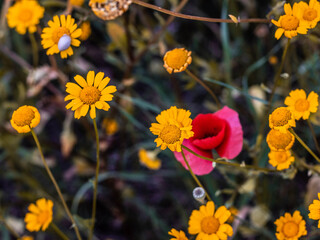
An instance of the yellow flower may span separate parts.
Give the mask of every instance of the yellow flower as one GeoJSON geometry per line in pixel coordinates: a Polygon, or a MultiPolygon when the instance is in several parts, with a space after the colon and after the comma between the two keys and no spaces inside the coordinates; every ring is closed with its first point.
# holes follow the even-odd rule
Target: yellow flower
{"type": "Polygon", "coordinates": [[[31,131],[31,128],[35,128],[40,122],[40,114],[38,110],[35,107],[31,106],[24,105],[15,110],[12,115],[11,121],[10,121],[13,128],[19,133],[26,133],[31,131]]]}
{"type": "Polygon", "coordinates": [[[276,65],[278,63],[278,59],[277,56],[273,55],[269,57],[268,60],[271,65],[276,65]]]}
{"type": "Polygon", "coordinates": [[[188,239],[185,234],[184,231],[180,230],[180,232],[173,228],[167,233],[170,235],[174,237],[175,238],[170,238],[170,240],[188,240],[188,239]]]}
{"type": "Polygon", "coordinates": [[[128,10],[129,7],[132,2],[132,0],[111,0],[113,1],[107,0],[89,0],[89,5],[96,16],[104,20],[111,20],[116,18],[121,15],[128,10]]]}
{"type": "Polygon", "coordinates": [[[23,0],[18,2],[17,2],[12,6],[9,8],[6,17],[7,17],[8,25],[11,28],[16,28],[16,31],[20,34],[25,34],[27,29],[30,33],[34,33],[36,30],[36,25],[39,24],[40,19],[43,17],[45,9],[39,5],[37,1],[31,0],[23,0]]]}
{"type": "Polygon", "coordinates": [[[172,50],[167,52],[166,53],[163,59],[164,63],[164,65],[163,65],[170,74],[173,72],[175,73],[184,71],[192,61],[191,55],[191,51],[187,51],[186,49],[182,48],[176,48],[172,50]]]}
{"type": "Polygon", "coordinates": [[[80,27],[82,31],[82,33],[80,37],[78,38],[82,41],[84,41],[88,39],[91,34],[91,29],[90,22],[88,21],[86,21],[82,23],[80,27]]]}
{"type": "Polygon", "coordinates": [[[146,151],[146,149],[139,149],[138,155],[139,157],[140,164],[141,164],[148,168],[152,170],[158,170],[161,166],[161,160],[157,158],[156,159],[157,151],[146,151]]]}
{"type": "Polygon", "coordinates": [[[229,211],[230,211],[231,214],[227,221],[227,223],[231,223],[230,224],[234,221],[235,217],[239,212],[239,211],[238,209],[234,207],[230,207],[229,211]]]}
{"type": "Polygon", "coordinates": [[[181,145],[184,139],[188,139],[194,135],[192,128],[192,119],[190,118],[191,112],[183,109],[179,109],[174,106],[169,109],[162,111],[155,119],[160,123],[151,123],[150,131],[155,135],[159,136],[153,141],[157,143],[157,147],[161,146],[161,149],[164,150],[168,147],[172,151],[181,152],[181,145]]]}
{"type": "Polygon", "coordinates": [[[273,129],[271,129],[267,136],[266,140],[270,149],[273,151],[285,151],[289,150],[293,146],[295,139],[294,135],[287,131],[283,133],[277,130],[273,129]]]}
{"type": "Polygon", "coordinates": [[[308,27],[306,22],[300,21],[302,13],[297,3],[294,3],[293,7],[293,9],[289,3],[285,3],[284,6],[285,15],[280,16],[279,20],[277,21],[276,21],[272,19],[271,22],[278,27],[277,31],[275,33],[275,38],[279,39],[282,35],[284,32],[284,34],[287,38],[291,38],[295,36],[299,33],[300,34],[306,34],[307,32],[307,27],[308,27]]]}
{"type": "Polygon", "coordinates": [[[284,102],[292,112],[296,120],[298,120],[302,117],[305,120],[309,118],[311,112],[314,113],[317,111],[319,103],[318,100],[318,94],[313,92],[313,90],[307,97],[305,91],[302,89],[297,89],[290,92],[288,97],[286,97],[285,102],[284,102]]]}
{"type": "Polygon", "coordinates": [[[103,123],[102,121],[102,125],[105,129],[107,135],[113,135],[118,131],[119,127],[119,126],[116,120],[114,119],[108,118],[104,118],[103,123]]]}
{"type": "Polygon", "coordinates": [[[31,236],[24,236],[20,239],[18,240],[33,240],[35,239],[31,236]]]}
{"type": "Polygon", "coordinates": [[[296,240],[303,236],[307,234],[306,226],[306,223],[301,216],[299,211],[295,211],[292,217],[290,213],[285,213],[284,217],[282,216],[274,222],[277,227],[276,232],[277,230],[276,236],[278,240],[296,240]]]}
{"type": "Polygon", "coordinates": [[[73,23],[76,21],[69,15],[66,17],[65,15],[61,15],[60,18],[58,16],[54,16],[52,22],[51,19],[48,23],[49,27],[44,28],[41,35],[42,40],[41,43],[44,49],[48,48],[47,55],[52,55],[60,52],[61,58],[66,58],[69,56],[73,55],[73,51],[71,45],[79,48],[80,42],[77,38],[80,37],[82,33],[81,29],[77,28],[77,24],[73,23]]]}
{"type": "Polygon", "coordinates": [[[268,154],[269,160],[269,162],[272,166],[277,168],[277,170],[281,170],[288,169],[289,167],[294,161],[295,160],[293,156],[292,157],[290,151],[272,151],[268,154]]]}
{"type": "MultiPolygon", "coordinates": [[[[310,212],[308,216],[309,218],[315,220],[319,220],[318,223],[318,228],[320,228],[320,201],[318,200],[313,200],[313,203],[309,205],[309,210],[310,212]]],[[[320,193],[318,193],[318,199],[320,199],[320,193]]]]}
{"type": "Polygon", "coordinates": [[[320,19],[320,3],[316,0],[310,0],[309,2],[309,6],[306,2],[301,1],[298,3],[300,11],[302,12],[302,17],[301,15],[300,21],[306,24],[308,28],[313,28],[316,26],[320,19]]]}
{"type": "Polygon", "coordinates": [[[210,239],[219,240],[226,240],[228,236],[233,236],[233,230],[230,225],[225,223],[231,215],[230,211],[224,206],[219,207],[216,212],[214,202],[210,201],[205,205],[207,206],[202,205],[199,210],[193,210],[193,211],[189,219],[189,227],[188,229],[189,233],[193,235],[198,234],[196,239],[201,240],[212,240],[210,239]]]}
{"type": "Polygon", "coordinates": [[[73,6],[76,6],[81,7],[83,5],[84,1],[85,0],[72,0],[70,1],[73,6]]]}
{"type": "Polygon", "coordinates": [[[66,108],[75,111],[74,117],[78,119],[83,116],[87,115],[90,105],[90,117],[95,120],[96,116],[96,108],[101,109],[108,111],[110,107],[106,101],[111,101],[113,97],[112,93],[116,92],[117,90],[115,86],[107,86],[110,80],[109,76],[104,78],[104,73],[100,72],[95,75],[94,71],[89,71],[86,80],[80,75],[76,75],[74,78],[77,83],[72,83],[70,82],[66,84],[66,92],[70,94],[65,97],[64,101],[73,100],[68,104],[67,104],[66,108]]]}
{"type": "Polygon", "coordinates": [[[283,133],[285,133],[290,127],[294,127],[296,126],[294,117],[289,108],[285,107],[278,107],[280,108],[276,108],[269,116],[269,127],[273,129],[278,130],[283,133]]]}
{"type": "Polygon", "coordinates": [[[38,199],[35,204],[30,204],[28,208],[29,212],[30,213],[27,213],[24,220],[26,224],[26,229],[31,232],[40,230],[45,231],[48,227],[49,225],[52,221],[52,217],[53,213],[52,210],[53,206],[53,202],[44,198],[40,199],[38,199]]]}

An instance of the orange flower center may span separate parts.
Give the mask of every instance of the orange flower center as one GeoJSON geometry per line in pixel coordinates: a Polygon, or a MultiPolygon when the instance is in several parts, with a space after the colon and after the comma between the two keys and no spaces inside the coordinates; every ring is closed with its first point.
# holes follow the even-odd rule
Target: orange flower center
{"type": "Polygon", "coordinates": [[[289,238],[297,236],[298,232],[299,232],[299,228],[298,224],[294,223],[296,222],[290,221],[288,222],[287,222],[283,225],[283,229],[282,230],[285,236],[289,238]]]}
{"type": "Polygon", "coordinates": [[[187,63],[188,57],[188,51],[187,51],[184,49],[175,49],[171,51],[167,54],[166,62],[168,66],[174,69],[179,69],[184,66],[185,63],[187,63]]]}
{"type": "Polygon", "coordinates": [[[317,16],[317,11],[311,8],[309,8],[305,10],[303,14],[303,19],[309,21],[313,21],[317,16]]]}
{"type": "Polygon", "coordinates": [[[163,141],[164,142],[168,144],[172,144],[180,140],[181,135],[181,131],[177,126],[173,125],[169,125],[165,127],[164,127],[161,132],[159,136],[163,141]]]}
{"type": "Polygon", "coordinates": [[[22,106],[13,113],[12,119],[15,124],[20,127],[27,126],[29,126],[34,118],[35,118],[35,114],[33,110],[27,106],[22,106]]]}
{"type": "Polygon", "coordinates": [[[286,30],[288,31],[295,30],[298,28],[299,24],[299,19],[297,17],[293,16],[284,15],[282,18],[281,23],[281,27],[286,30]]]}
{"type": "Polygon", "coordinates": [[[293,144],[294,138],[294,136],[288,131],[285,133],[281,133],[280,131],[274,130],[273,129],[268,133],[267,140],[268,144],[276,148],[276,149],[280,149],[285,150],[289,145],[293,144]]]}
{"type": "Polygon", "coordinates": [[[50,212],[48,211],[45,211],[41,212],[38,216],[37,221],[38,219],[38,223],[40,223],[42,225],[46,223],[44,222],[47,222],[50,217],[50,212]]]}
{"type": "Polygon", "coordinates": [[[298,112],[303,112],[308,110],[309,109],[309,105],[310,105],[308,100],[304,99],[298,99],[295,103],[295,110],[300,111],[298,112]]]}
{"type": "Polygon", "coordinates": [[[220,226],[220,224],[217,218],[213,217],[214,216],[210,216],[208,217],[204,217],[201,222],[201,228],[202,232],[206,233],[207,234],[212,234],[217,232],[220,226]]]}
{"type": "Polygon", "coordinates": [[[65,27],[57,27],[59,28],[55,28],[52,34],[52,39],[55,44],[59,44],[58,43],[61,37],[65,34],[69,35],[70,37],[70,31],[65,27]]]}
{"type": "Polygon", "coordinates": [[[21,20],[21,22],[27,22],[31,20],[33,15],[33,12],[29,9],[24,9],[20,12],[19,16],[19,20],[21,20]]]}
{"type": "Polygon", "coordinates": [[[282,163],[287,161],[287,153],[283,151],[278,151],[280,152],[276,152],[276,160],[278,163],[282,163]]]}
{"type": "Polygon", "coordinates": [[[286,108],[281,107],[276,109],[272,112],[271,117],[270,119],[275,127],[282,126],[286,125],[291,118],[292,116],[291,111],[286,108]]]}
{"type": "Polygon", "coordinates": [[[80,93],[80,100],[86,104],[91,105],[91,104],[95,104],[100,99],[101,95],[101,93],[96,87],[92,86],[88,86],[88,87],[83,88],[80,93]]]}

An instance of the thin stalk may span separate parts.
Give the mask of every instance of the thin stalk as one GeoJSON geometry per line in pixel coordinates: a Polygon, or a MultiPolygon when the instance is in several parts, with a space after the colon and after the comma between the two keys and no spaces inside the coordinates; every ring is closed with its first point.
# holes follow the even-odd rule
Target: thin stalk
{"type": "Polygon", "coordinates": [[[217,160],[210,158],[208,158],[198,154],[187,147],[183,145],[182,144],[182,148],[186,149],[188,151],[194,155],[205,160],[206,160],[217,163],[217,164],[221,164],[226,165],[243,169],[251,169],[263,172],[281,172],[281,171],[273,169],[264,168],[251,165],[243,165],[236,163],[229,162],[221,160],[217,160]]]}
{"type": "Polygon", "coordinates": [[[212,97],[216,103],[219,109],[221,109],[221,105],[217,97],[211,89],[200,79],[187,69],[184,71],[193,79],[197,82],[204,88],[205,88],[212,97]]]}
{"type": "Polygon", "coordinates": [[[291,127],[289,130],[295,137],[300,143],[314,158],[316,160],[319,162],[320,162],[320,160],[316,155],[304,142],[295,132],[291,127]]]}
{"type": "Polygon", "coordinates": [[[197,177],[193,172],[187,160],[183,151],[183,150],[182,148],[181,152],[184,160],[188,168],[190,173],[195,181],[198,185],[200,187],[205,190],[206,196],[209,201],[212,201],[211,197],[210,197],[205,189],[197,177]]]}
{"type": "Polygon", "coordinates": [[[316,148],[318,152],[319,153],[320,153],[320,149],[316,136],[314,129],[309,119],[307,119],[307,122],[311,131],[312,135],[316,148]]]}
{"type": "Polygon", "coordinates": [[[36,67],[37,67],[38,63],[38,47],[37,42],[33,33],[29,33],[29,36],[32,48],[33,58],[33,66],[36,67]]]}
{"type": "Polygon", "coordinates": [[[69,238],[61,231],[57,225],[52,222],[50,225],[50,226],[56,233],[61,239],[65,240],[69,240],[69,238]]]}
{"type": "Polygon", "coordinates": [[[72,227],[73,227],[77,236],[78,240],[82,240],[79,230],[73,217],[66,203],[59,187],[53,175],[44,158],[44,157],[41,146],[37,137],[33,129],[31,127],[31,132],[33,137],[35,141],[41,157],[41,159],[46,170],[57,192],[65,210],[69,218],[72,223],[72,227]]]}
{"type": "MultiPolygon", "coordinates": [[[[198,21],[207,22],[213,22],[217,23],[221,22],[230,23],[234,23],[234,21],[230,19],[229,19],[209,18],[189,15],[178,13],[159,7],[139,0],[133,0],[132,2],[138,5],[155,10],[172,16],[180,18],[198,21]]],[[[250,19],[240,19],[239,18],[238,23],[270,23],[269,19],[252,18],[250,19]]]]}
{"type": "Polygon", "coordinates": [[[12,228],[11,229],[11,225],[10,227],[2,216],[1,214],[0,216],[0,224],[2,221],[2,223],[10,233],[10,234],[16,238],[16,239],[20,239],[20,237],[18,233],[12,228]]]}
{"type": "Polygon", "coordinates": [[[93,236],[93,232],[95,223],[96,211],[97,192],[98,180],[100,164],[99,147],[99,136],[96,121],[96,119],[93,119],[93,123],[95,132],[96,142],[96,168],[93,193],[93,199],[92,212],[92,216],[91,221],[92,221],[90,230],[88,240],[91,240],[93,236]]]}

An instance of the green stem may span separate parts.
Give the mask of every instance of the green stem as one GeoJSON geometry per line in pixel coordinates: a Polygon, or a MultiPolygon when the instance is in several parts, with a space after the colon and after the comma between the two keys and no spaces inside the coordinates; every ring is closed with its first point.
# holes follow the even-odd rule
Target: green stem
{"type": "Polygon", "coordinates": [[[315,132],[311,123],[309,119],[307,119],[307,122],[311,131],[312,135],[316,148],[318,152],[319,153],[320,153],[320,149],[316,136],[315,132]]]}
{"type": "Polygon", "coordinates": [[[55,231],[57,235],[59,235],[61,239],[65,240],[69,240],[69,238],[61,231],[57,225],[52,222],[51,221],[50,227],[55,231]]]}
{"type": "Polygon", "coordinates": [[[289,130],[295,137],[306,150],[319,162],[320,162],[320,160],[316,155],[304,142],[295,132],[291,127],[289,130]]]}
{"type": "Polygon", "coordinates": [[[217,163],[218,164],[222,164],[226,165],[243,169],[251,169],[263,172],[281,172],[281,171],[273,169],[264,168],[251,165],[243,165],[236,163],[229,162],[221,160],[217,160],[210,158],[208,158],[198,154],[187,147],[183,145],[182,144],[182,148],[186,149],[188,151],[194,155],[205,160],[206,160],[217,163]]]}
{"type": "Polygon", "coordinates": [[[35,37],[33,33],[29,33],[29,37],[31,42],[32,47],[33,59],[33,66],[36,67],[37,67],[38,63],[38,47],[35,37]]]}
{"type": "Polygon", "coordinates": [[[93,200],[92,211],[92,221],[90,230],[88,240],[91,240],[93,236],[94,227],[95,223],[96,211],[97,191],[98,181],[99,171],[100,165],[99,146],[99,136],[96,121],[96,117],[94,120],[93,118],[93,123],[95,132],[96,142],[96,168],[94,184],[93,200]]]}
{"type": "Polygon", "coordinates": [[[190,173],[194,179],[195,181],[198,185],[200,187],[204,189],[208,200],[211,201],[212,201],[211,197],[210,197],[205,189],[197,177],[193,172],[187,160],[183,151],[183,150],[182,148],[181,152],[184,160],[188,168],[190,173]]]}
{"type": "Polygon", "coordinates": [[[42,151],[41,146],[37,137],[33,129],[31,127],[31,132],[33,137],[35,141],[40,154],[41,159],[46,170],[57,192],[65,210],[69,218],[72,223],[72,227],[73,227],[77,236],[78,240],[82,240],[79,230],[71,213],[66,203],[59,187],[53,175],[44,158],[43,152],[42,151]]]}

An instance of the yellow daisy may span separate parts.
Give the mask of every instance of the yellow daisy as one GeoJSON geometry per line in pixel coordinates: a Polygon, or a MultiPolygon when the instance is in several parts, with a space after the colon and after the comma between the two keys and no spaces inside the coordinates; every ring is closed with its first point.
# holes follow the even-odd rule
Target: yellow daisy
{"type": "Polygon", "coordinates": [[[276,231],[277,231],[276,236],[278,240],[297,240],[302,236],[307,235],[306,224],[306,223],[301,216],[299,211],[295,211],[293,215],[293,217],[290,213],[286,213],[274,222],[277,228],[276,231]]]}
{"type": "Polygon", "coordinates": [[[35,239],[31,236],[25,236],[21,237],[22,238],[18,240],[33,240],[35,239]]]}
{"type": "Polygon", "coordinates": [[[298,3],[300,11],[302,12],[302,16],[300,19],[301,22],[306,24],[308,28],[313,28],[316,26],[320,19],[320,3],[316,0],[310,0],[309,2],[309,6],[306,2],[301,1],[298,3]]]}
{"type": "Polygon", "coordinates": [[[285,107],[278,107],[280,108],[276,108],[269,116],[269,126],[271,129],[275,129],[280,131],[281,132],[285,133],[290,127],[294,127],[296,126],[294,117],[289,108],[285,107]]]}
{"type": "Polygon", "coordinates": [[[78,119],[83,116],[86,116],[90,106],[90,117],[95,120],[96,116],[96,108],[101,109],[105,111],[109,110],[110,106],[106,101],[111,101],[113,97],[112,93],[116,92],[117,90],[115,86],[107,86],[110,80],[109,76],[104,78],[104,73],[100,72],[95,75],[94,71],[89,71],[86,80],[80,75],[76,75],[74,78],[77,83],[78,84],[70,82],[66,84],[66,92],[70,94],[65,97],[64,101],[73,100],[68,104],[67,104],[66,108],[75,111],[74,117],[78,119]]]}
{"type": "Polygon", "coordinates": [[[295,119],[298,120],[302,117],[305,120],[309,118],[311,112],[314,113],[317,111],[319,103],[318,100],[318,94],[312,91],[307,98],[305,91],[302,89],[297,89],[290,92],[288,98],[287,96],[284,102],[288,107],[294,115],[295,119]]]}
{"type": "Polygon", "coordinates": [[[297,36],[298,32],[300,34],[306,34],[307,32],[307,28],[308,26],[306,22],[300,21],[301,17],[302,14],[298,4],[294,2],[293,9],[289,3],[285,3],[284,6],[285,15],[280,16],[280,17],[278,21],[276,21],[272,19],[271,22],[278,27],[277,31],[275,33],[275,38],[279,39],[283,34],[288,38],[293,38],[291,37],[297,36]]]}
{"type": "Polygon", "coordinates": [[[281,170],[288,169],[290,166],[294,161],[295,160],[293,156],[292,157],[290,151],[272,151],[268,154],[269,160],[269,162],[272,166],[277,168],[277,170],[281,170]]]}
{"type": "Polygon", "coordinates": [[[175,73],[184,71],[192,61],[191,55],[191,51],[189,51],[183,48],[176,48],[172,50],[167,52],[166,53],[163,59],[164,63],[164,65],[163,65],[170,74],[173,72],[175,73]]]}
{"type": "Polygon", "coordinates": [[[41,18],[43,17],[45,9],[39,5],[37,1],[31,0],[21,0],[23,1],[15,2],[15,4],[9,8],[6,16],[7,18],[8,26],[11,28],[15,28],[18,33],[21,34],[25,34],[28,29],[29,33],[34,33],[36,30],[36,25],[38,25],[41,18]]]}
{"type": "Polygon", "coordinates": [[[40,199],[38,199],[35,204],[30,204],[28,208],[29,212],[30,213],[27,213],[24,220],[26,224],[26,229],[31,232],[40,230],[45,231],[48,227],[52,220],[53,211],[52,210],[53,206],[53,202],[44,198],[40,199]]]}
{"type": "Polygon", "coordinates": [[[167,233],[170,235],[174,237],[175,238],[170,238],[170,240],[188,240],[188,239],[185,234],[184,231],[180,230],[181,231],[177,231],[177,230],[173,228],[167,233]]]}
{"type": "Polygon", "coordinates": [[[155,135],[159,136],[153,141],[157,143],[157,147],[161,146],[161,149],[164,150],[168,147],[172,151],[181,152],[181,145],[184,139],[188,139],[194,135],[192,128],[192,119],[190,118],[191,112],[183,109],[179,109],[174,106],[169,109],[163,111],[156,117],[157,123],[151,123],[150,131],[155,135]]]}
{"type": "Polygon", "coordinates": [[[271,129],[267,136],[266,140],[270,149],[273,151],[285,151],[289,150],[293,146],[295,139],[294,135],[292,134],[288,131],[284,132],[284,133],[274,129],[271,129]]]}
{"type": "MultiPolygon", "coordinates": [[[[320,201],[318,200],[313,200],[313,203],[309,205],[309,210],[310,212],[308,216],[309,218],[315,220],[319,220],[318,223],[318,228],[320,228],[320,201]]],[[[320,193],[318,193],[318,199],[320,199],[320,193]]]]}
{"type": "Polygon", "coordinates": [[[83,5],[84,1],[85,0],[70,0],[70,3],[74,6],[81,7],[83,5]]]}
{"type": "Polygon", "coordinates": [[[66,18],[65,14],[60,16],[54,16],[52,22],[51,19],[48,23],[49,27],[44,28],[41,35],[42,40],[41,43],[44,49],[48,49],[47,51],[47,55],[52,55],[60,52],[61,58],[66,58],[69,56],[73,55],[73,51],[71,45],[79,48],[80,42],[77,38],[81,37],[82,31],[80,28],[77,28],[77,24],[73,23],[76,21],[69,14],[66,18]]]}
{"type": "Polygon", "coordinates": [[[80,37],[78,38],[82,41],[84,41],[88,39],[91,34],[91,29],[90,22],[88,21],[86,21],[82,23],[80,27],[82,31],[82,33],[80,37]]]}
{"type": "Polygon", "coordinates": [[[219,240],[227,240],[228,236],[233,236],[233,230],[230,225],[225,223],[231,215],[230,211],[224,206],[219,207],[215,212],[215,206],[214,202],[210,201],[206,205],[202,205],[199,210],[193,210],[193,211],[189,219],[189,223],[188,232],[193,235],[198,234],[196,239],[201,240],[212,240],[210,239],[219,240]]]}
{"type": "Polygon", "coordinates": [[[158,170],[161,166],[161,160],[156,157],[157,153],[157,151],[147,151],[147,150],[142,148],[141,150],[140,148],[138,153],[140,164],[148,168],[149,169],[154,170],[158,170]]]}
{"type": "Polygon", "coordinates": [[[34,107],[25,105],[18,108],[18,109],[13,112],[12,117],[10,122],[13,128],[19,133],[26,133],[31,131],[31,129],[36,127],[40,122],[40,114],[38,110],[34,107]]]}
{"type": "Polygon", "coordinates": [[[104,118],[102,124],[102,126],[105,130],[106,134],[110,136],[110,135],[114,135],[119,129],[119,127],[118,123],[115,119],[109,118],[104,118]]]}

